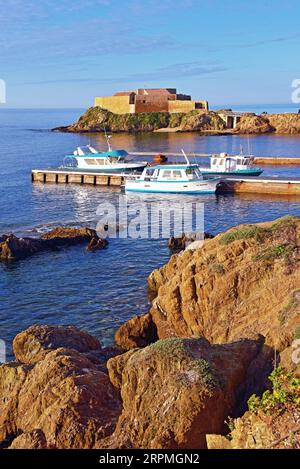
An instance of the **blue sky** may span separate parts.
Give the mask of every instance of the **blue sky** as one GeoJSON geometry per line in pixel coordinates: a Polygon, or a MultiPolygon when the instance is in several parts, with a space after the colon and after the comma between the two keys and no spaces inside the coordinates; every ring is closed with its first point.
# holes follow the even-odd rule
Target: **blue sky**
{"type": "Polygon", "coordinates": [[[0,79],[6,80],[7,92],[7,107],[86,107],[92,104],[95,95],[109,95],[118,90],[146,87],[176,87],[178,91],[188,93],[197,99],[206,99],[212,104],[290,103],[292,79],[300,78],[299,54],[300,38],[300,4],[298,0],[272,1],[194,0],[68,0],[0,0],[0,79]]]}

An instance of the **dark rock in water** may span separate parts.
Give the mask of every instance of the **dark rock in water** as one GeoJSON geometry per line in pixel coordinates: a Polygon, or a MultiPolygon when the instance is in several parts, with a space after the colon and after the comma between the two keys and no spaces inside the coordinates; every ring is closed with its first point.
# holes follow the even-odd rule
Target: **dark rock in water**
{"type": "Polygon", "coordinates": [[[156,154],[153,159],[153,163],[158,164],[164,163],[168,161],[168,159],[165,155],[161,154],[156,154]]]}
{"type": "Polygon", "coordinates": [[[5,260],[17,259],[21,259],[32,255],[38,252],[43,251],[49,249],[48,245],[44,243],[41,239],[27,238],[19,238],[11,233],[4,241],[0,243],[0,259],[5,260]]]}
{"type": "Polygon", "coordinates": [[[87,247],[87,251],[93,251],[105,248],[108,244],[108,240],[104,239],[93,237],[90,241],[87,247]]]}
{"type": "Polygon", "coordinates": [[[95,230],[88,228],[76,228],[60,227],[54,229],[48,233],[44,234],[41,238],[32,238],[28,237],[20,238],[12,234],[0,236],[0,260],[14,260],[23,259],[36,253],[44,251],[55,250],[60,247],[86,243],[93,241],[94,249],[101,249],[108,245],[107,240],[100,239],[95,230]]]}
{"type": "Polygon", "coordinates": [[[82,228],[59,227],[54,229],[49,232],[42,235],[41,238],[42,240],[51,241],[50,246],[52,243],[56,246],[68,244],[66,245],[73,245],[82,243],[87,242],[94,238],[99,238],[95,230],[86,227],[82,228]]]}
{"type": "MultiPolygon", "coordinates": [[[[168,247],[173,251],[179,251],[183,250],[190,244],[200,238],[198,238],[196,233],[193,233],[189,234],[183,234],[182,236],[178,237],[171,237],[168,241],[168,247]]],[[[207,239],[211,239],[215,237],[211,234],[206,232],[204,232],[204,240],[207,239]]]]}
{"type": "Polygon", "coordinates": [[[115,335],[115,340],[117,344],[124,349],[128,350],[133,348],[140,347],[144,347],[158,340],[157,331],[155,324],[153,322],[150,314],[146,314],[142,316],[135,316],[131,319],[124,323],[118,330],[115,335]]]}

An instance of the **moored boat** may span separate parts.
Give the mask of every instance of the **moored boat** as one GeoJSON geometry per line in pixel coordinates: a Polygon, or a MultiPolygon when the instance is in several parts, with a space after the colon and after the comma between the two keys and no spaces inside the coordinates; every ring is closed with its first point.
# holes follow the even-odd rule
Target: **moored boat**
{"type": "Polygon", "coordinates": [[[150,166],[144,169],[141,175],[136,177],[127,178],[125,184],[125,192],[167,193],[198,194],[214,194],[221,180],[220,178],[204,179],[197,164],[191,164],[183,151],[186,160],[186,164],[175,164],[150,166]]]}
{"type": "Polygon", "coordinates": [[[63,167],[72,168],[80,170],[86,170],[104,172],[125,172],[142,171],[147,165],[147,161],[135,161],[129,158],[127,151],[122,149],[114,150],[112,148],[109,140],[112,136],[106,136],[108,147],[108,151],[100,152],[90,145],[78,147],[71,155],[65,155],[63,167]]]}
{"type": "Polygon", "coordinates": [[[264,171],[258,167],[254,167],[254,155],[245,155],[241,153],[240,155],[230,155],[226,153],[221,153],[219,154],[214,154],[210,156],[210,167],[200,167],[200,171],[204,174],[208,176],[220,175],[221,176],[241,175],[248,176],[258,176],[264,171]]]}

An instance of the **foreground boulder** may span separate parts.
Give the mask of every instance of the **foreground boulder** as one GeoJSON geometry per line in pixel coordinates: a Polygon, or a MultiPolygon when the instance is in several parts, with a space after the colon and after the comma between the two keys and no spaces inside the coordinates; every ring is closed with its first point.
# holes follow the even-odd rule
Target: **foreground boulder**
{"type": "Polygon", "coordinates": [[[274,222],[239,226],[206,241],[200,249],[184,251],[172,257],[167,264],[153,272],[149,278],[149,286],[154,297],[153,306],[150,312],[152,319],[156,326],[160,338],[176,336],[183,337],[203,334],[209,341],[216,343],[232,341],[242,337],[251,337],[254,332],[265,336],[267,345],[281,351],[290,346],[295,337],[300,324],[300,219],[295,217],[285,217],[274,222]]]}
{"type": "Polygon", "coordinates": [[[21,363],[34,364],[44,359],[47,354],[53,350],[62,347],[75,350],[82,353],[86,353],[102,349],[98,339],[85,332],[79,330],[73,326],[52,326],[36,325],[30,327],[16,336],[13,342],[13,348],[16,359],[21,363]]]}
{"type": "Polygon", "coordinates": [[[103,249],[108,244],[107,240],[99,238],[95,230],[88,228],[77,228],[59,227],[45,234],[40,238],[32,238],[28,237],[20,238],[12,234],[8,235],[3,235],[0,239],[0,260],[16,260],[25,258],[39,252],[55,250],[63,246],[70,246],[85,243],[89,243],[90,248],[92,245],[92,250],[99,249],[103,249]]]}
{"type": "Polygon", "coordinates": [[[96,442],[110,435],[113,431],[121,411],[121,404],[119,393],[111,383],[103,368],[101,353],[99,342],[93,337],[74,328],[53,327],[43,326],[35,326],[20,334],[15,340],[14,346],[18,359],[27,363],[16,362],[0,365],[0,440],[2,447],[23,447],[27,444],[45,447],[44,435],[48,448],[93,448],[96,442]]]}
{"type": "Polygon", "coordinates": [[[141,350],[131,350],[124,355],[113,358],[108,362],[109,375],[112,383],[120,389],[123,402],[123,410],[114,433],[102,443],[107,448],[206,448],[205,434],[210,433],[224,433],[226,429],[224,422],[227,416],[232,412],[240,397],[246,380],[248,368],[261,349],[263,341],[261,337],[254,340],[244,340],[224,345],[211,345],[205,338],[191,339],[183,339],[174,338],[159,341],[141,350]]]}

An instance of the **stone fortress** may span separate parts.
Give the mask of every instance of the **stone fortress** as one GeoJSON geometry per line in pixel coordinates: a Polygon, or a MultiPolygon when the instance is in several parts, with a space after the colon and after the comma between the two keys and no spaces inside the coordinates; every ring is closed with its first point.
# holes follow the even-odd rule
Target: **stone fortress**
{"type": "Polygon", "coordinates": [[[99,97],[95,97],[94,106],[99,106],[102,108],[117,114],[154,112],[187,113],[194,110],[203,110],[204,112],[208,111],[208,102],[204,100],[202,101],[198,101],[192,100],[190,95],[178,94],[176,88],[167,88],[147,89],[141,88],[134,91],[126,91],[116,92],[113,96],[99,97]]]}

